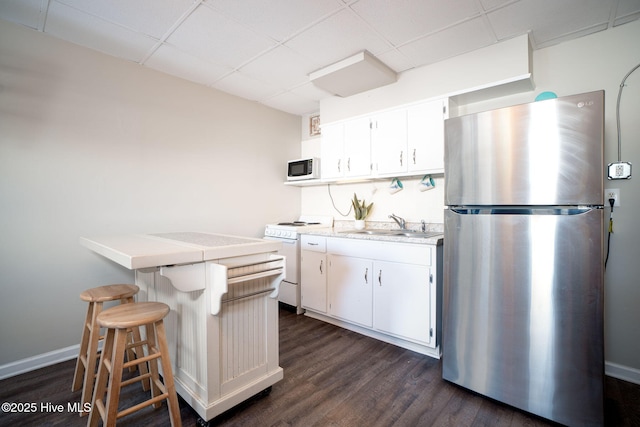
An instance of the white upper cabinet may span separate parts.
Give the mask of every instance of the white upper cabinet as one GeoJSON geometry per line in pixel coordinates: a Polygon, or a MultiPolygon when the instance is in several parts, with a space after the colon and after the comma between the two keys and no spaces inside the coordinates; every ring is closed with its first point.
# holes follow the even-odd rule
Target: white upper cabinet
{"type": "Polygon", "coordinates": [[[380,176],[384,176],[402,174],[407,172],[407,165],[408,161],[407,150],[407,109],[398,109],[376,115],[372,117],[372,122],[371,141],[374,160],[373,174],[380,176]]]}
{"type": "Polygon", "coordinates": [[[378,178],[398,176],[406,176],[444,172],[444,120],[449,116],[449,99],[440,99],[401,107],[390,110],[322,126],[322,141],[321,156],[322,180],[336,180],[354,178],[378,178]]]}
{"type": "Polygon", "coordinates": [[[444,171],[444,120],[448,118],[449,110],[448,100],[443,99],[415,105],[408,108],[407,117],[408,172],[435,173],[444,171]]]}
{"type": "Polygon", "coordinates": [[[321,179],[334,179],[360,177],[365,177],[371,175],[370,119],[365,117],[339,123],[324,125],[322,129],[321,166],[321,179]]]}
{"type": "Polygon", "coordinates": [[[368,176],[371,174],[371,150],[370,137],[371,131],[370,120],[368,117],[364,117],[344,122],[344,159],[346,166],[344,172],[344,176],[348,178],[368,176]]]}
{"type": "Polygon", "coordinates": [[[321,156],[321,175],[322,179],[340,178],[344,176],[342,165],[342,160],[344,152],[344,123],[322,125],[321,156]]]}

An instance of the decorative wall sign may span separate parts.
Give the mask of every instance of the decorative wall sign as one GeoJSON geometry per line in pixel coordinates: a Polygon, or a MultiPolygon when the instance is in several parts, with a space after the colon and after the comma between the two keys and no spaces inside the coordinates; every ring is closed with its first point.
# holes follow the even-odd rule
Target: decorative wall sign
{"type": "Polygon", "coordinates": [[[320,118],[319,114],[314,116],[310,116],[309,135],[312,136],[317,136],[321,134],[320,123],[320,118]]]}

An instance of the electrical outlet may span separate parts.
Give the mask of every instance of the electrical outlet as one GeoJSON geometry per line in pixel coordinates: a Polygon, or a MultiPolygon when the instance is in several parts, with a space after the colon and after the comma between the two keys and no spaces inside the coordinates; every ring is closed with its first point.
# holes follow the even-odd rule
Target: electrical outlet
{"type": "Polygon", "coordinates": [[[611,198],[615,199],[614,206],[615,207],[619,207],[620,205],[620,190],[618,189],[606,189],[605,192],[605,206],[608,207],[610,206],[609,201],[611,198]]]}

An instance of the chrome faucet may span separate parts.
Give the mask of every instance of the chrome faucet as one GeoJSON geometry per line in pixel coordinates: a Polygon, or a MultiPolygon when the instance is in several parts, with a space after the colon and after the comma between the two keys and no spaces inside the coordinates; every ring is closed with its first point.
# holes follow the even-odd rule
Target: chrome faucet
{"type": "Polygon", "coordinates": [[[400,227],[403,230],[407,229],[406,228],[406,223],[405,219],[395,215],[396,214],[393,214],[389,215],[389,218],[393,219],[400,227]]]}

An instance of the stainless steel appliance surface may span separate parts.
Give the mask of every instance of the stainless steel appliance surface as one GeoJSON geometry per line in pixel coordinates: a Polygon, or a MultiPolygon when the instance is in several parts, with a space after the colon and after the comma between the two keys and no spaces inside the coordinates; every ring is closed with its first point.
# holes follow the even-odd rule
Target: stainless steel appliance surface
{"type": "Polygon", "coordinates": [[[300,276],[300,232],[313,228],[333,227],[333,217],[329,216],[308,216],[301,216],[297,221],[288,221],[272,224],[268,224],[265,228],[264,239],[269,240],[276,240],[282,242],[282,247],[277,253],[286,257],[286,271],[284,280],[280,285],[280,289],[278,297],[279,301],[295,307],[298,314],[302,314],[304,311],[301,305],[300,276]]]}
{"type": "Polygon", "coordinates": [[[604,346],[603,341],[603,111],[604,91],[597,91],[448,119],[445,123],[445,227],[444,262],[443,375],[445,379],[496,400],[566,425],[603,425],[604,346]]]}

